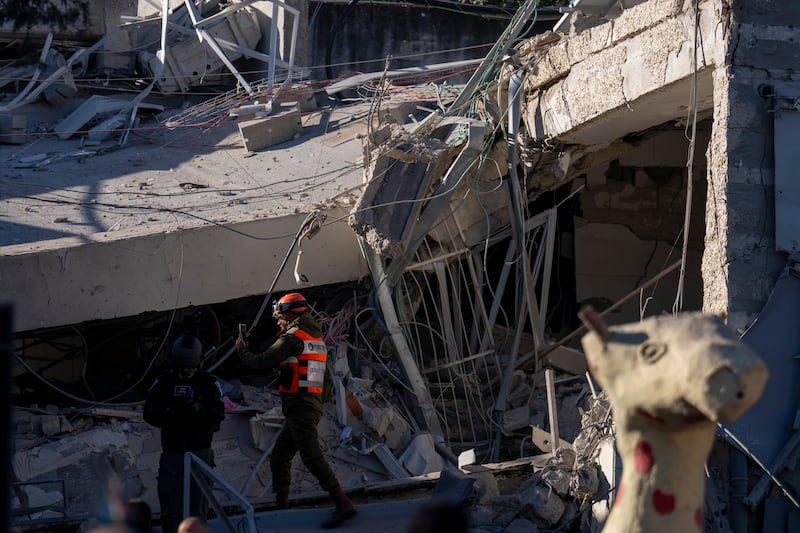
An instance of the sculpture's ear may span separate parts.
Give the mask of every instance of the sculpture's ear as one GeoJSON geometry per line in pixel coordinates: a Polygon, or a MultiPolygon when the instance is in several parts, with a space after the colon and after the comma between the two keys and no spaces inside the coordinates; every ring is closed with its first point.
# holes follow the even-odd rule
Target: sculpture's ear
{"type": "Polygon", "coordinates": [[[603,343],[607,343],[611,337],[611,333],[598,313],[590,306],[585,306],[578,314],[580,319],[588,330],[597,334],[603,343]]]}

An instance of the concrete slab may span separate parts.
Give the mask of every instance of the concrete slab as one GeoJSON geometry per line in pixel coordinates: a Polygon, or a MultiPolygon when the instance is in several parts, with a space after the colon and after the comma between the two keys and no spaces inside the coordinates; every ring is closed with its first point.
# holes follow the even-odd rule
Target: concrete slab
{"type": "Polygon", "coordinates": [[[527,103],[524,107],[523,118],[529,131],[534,132],[537,138],[555,137],[564,142],[588,145],[599,144],[670,121],[683,118],[687,98],[693,88],[696,92],[698,110],[710,110],[713,106],[713,66],[724,63],[725,37],[719,26],[715,2],[701,2],[697,30],[703,35],[697,68],[693,66],[690,44],[695,30],[694,11],[681,9],[673,0],[651,0],[624,11],[620,17],[553,44],[543,57],[536,60],[537,67],[525,81],[527,103]],[[604,72],[599,79],[596,72],[604,72]]]}
{"type": "Polygon", "coordinates": [[[273,146],[297,138],[299,139],[302,134],[302,125],[299,108],[295,107],[280,111],[265,118],[241,121],[238,126],[245,148],[249,151],[254,151],[273,146]]]}
{"type": "MultiPolygon", "coordinates": [[[[40,135],[24,146],[0,145],[0,286],[0,293],[16,307],[16,330],[21,331],[231,300],[265,293],[307,214],[317,209],[327,217],[315,239],[303,240],[303,272],[312,286],[359,279],[367,274],[355,237],[345,220],[362,183],[361,140],[356,136],[329,142],[341,124],[351,128],[366,117],[368,104],[321,109],[303,116],[304,137],[251,155],[243,148],[236,124],[224,114],[215,120],[204,116],[192,123],[200,111],[182,110],[183,122],[169,129],[142,114],[142,125],[131,131],[126,144],[118,146],[119,131],[100,146],[81,146],[81,139],[58,140],[55,135],[40,135]]],[[[32,117],[43,129],[63,118],[29,106],[15,111],[32,117]]],[[[276,292],[296,287],[290,270],[277,281],[276,292]]],[[[174,115],[176,102],[164,101],[174,115]]]]}

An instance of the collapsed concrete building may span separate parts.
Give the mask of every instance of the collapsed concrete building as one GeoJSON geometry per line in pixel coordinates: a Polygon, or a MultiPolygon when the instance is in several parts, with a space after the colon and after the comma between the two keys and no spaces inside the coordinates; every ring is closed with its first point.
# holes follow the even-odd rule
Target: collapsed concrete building
{"type": "MultiPolygon", "coordinates": [[[[6,180],[19,186],[27,225],[45,238],[3,246],[0,287],[15,308],[15,390],[21,399],[42,394],[29,376],[55,376],[92,394],[88,418],[136,419],[135,410],[117,411],[117,390],[89,386],[95,375],[107,377],[108,328],[115,327],[113,381],[131,383],[164,357],[161,345],[174,329],[204,331],[211,366],[233,377],[231,338],[237,321],[258,325],[270,293],[303,288],[325,320],[339,381],[327,436],[342,469],[354,447],[344,434],[364,435],[351,490],[453,470],[474,476],[517,458],[534,470],[516,490],[501,495],[483,474],[472,520],[477,527],[597,528],[614,499],[613,418],[601,392],[594,390],[579,349],[578,309],[591,304],[612,325],[662,313],[698,310],[720,314],[768,363],[771,378],[758,404],[735,423],[722,427],[709,463],[704,528],[710,531],[787,530],[796,529],[796,356],[800,340],[791,325],[797,318],[797,189],[791,177],[795,155],[789,140],[797,128],[797,49],[799,10],[789,0],[769,2],[650,0],[609,7],[581,1],[550,30],[522,39],[537,3],[524,4],[457,92],[443,85],[400,103],[396,93],[408,91],[388,68],[372,76],[325,86],[331,96],[372,83],[362,107],[345,106],[303,115],[301,134],[276,150],[247,149],[246,129],[208,129],[196,144],[165,135],[148,140],[161,148],[157,163],[143,147],[124,157],[125,169],[104,169],[93,189],[84,190],[81,180],[59,182],[59,204],[29,183],[36,171],[46,171],[52,155],[12,154],[2,159],[19,163],[6,180]],[[370,415],[355,419],[342,400],[348,393],[358,397],[370,415]],[[240,152],[217,157],[232,142],[240,152]]],[[[16,454],[15,476],[29,484],[86,475],[86,464],[100,446],[51,437],[74,433],[69,420],[39,404],[19,423],[41,433],[16,454]]],[[[270,398],[259,379],[231,383],[232,410],[244,413],[219,440],[220,452],[246,447],[254,466],[223,476],[255,502],[262,500],[269,484],[257,462],[269,448],[270,416],[270,398]]],[[[103,462],[138,470],[125,496],[152,486],[153,435],[127,434],[117,425],[99,430],[103,462]]],[[[274,82],[266,84],[267,109],[240,89],[215,100],[217,115],[202,104],[168,116],[174,128],[215,123],[224,114],[258,122],[281,113],[274,82]]],[[[56,171],[71,176],[108,153],[78,146],[56,171]]],[[[266,341],[274,331],[263,322],[258,333],[266,341]]],[[[137,401],[135,385],[121,399],[137,401]]]]}

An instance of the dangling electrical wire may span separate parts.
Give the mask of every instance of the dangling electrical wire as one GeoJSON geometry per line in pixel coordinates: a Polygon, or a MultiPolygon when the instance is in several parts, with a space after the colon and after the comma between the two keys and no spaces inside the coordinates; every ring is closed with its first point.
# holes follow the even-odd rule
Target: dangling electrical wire
{"type": "Polygon", "coordinates": [[[308,279],[301,271],[302,250],[301,247],[303,238],[312,238],[320,229],[322,224],[326,218],[326,214],[321,214],[317,211],[311,214],[315,215],[309,222],[308,217],[301,227],[302,232],[297,242],[298,249],[294,269],[294,278],[298,286],[307,286],[311,284],[308,279]]]}
{"type": "MultiPolygon", "coordinates": [[[[145,378],[157,359],[168,339],[174,322],[178,302],[180,298],[184,256],[184,248],[181,238],[181,249],[176,296],[176,305],[172,310],[167,329],[159,345],[144,371],[137,381],[122,391],[109,398],[102,400],[95,400],[93,393],[89,390],[92,400],[76,396],[60,388],[40,374],[27,363],[23,357],[16,353],[13,354],[17,362],[35,378],[51,389],[65,397],[74,401],[91,406],[96,405],[101,405],[119,407],[127,407],[141,405],[143,401],[123,402],[113,402],[136,388],[145,378]]],[[[85,384],[86,363],[88,360],[88,350],[81,376],[85,384]]],[[[85,339],[78,329],[73,327],[75,332],[86,346],[85,339]]]]}
{"type": "MultiPolygon", "coordinates": [[[[327,216],[316,210],[307,215],[291,242],[290,246],[279,267],[256,315],[252,323],[247,332],[248,336],[258,324],[271,298],[276,284],[296,246],[298,246],[303,238],[312,238],[319,230],[326,217],[327,216]]],[[[210,372],[217,368],[223,362],[238,348],[234,345],[218,360],[208,367],[208,371],[210,372]]]]}

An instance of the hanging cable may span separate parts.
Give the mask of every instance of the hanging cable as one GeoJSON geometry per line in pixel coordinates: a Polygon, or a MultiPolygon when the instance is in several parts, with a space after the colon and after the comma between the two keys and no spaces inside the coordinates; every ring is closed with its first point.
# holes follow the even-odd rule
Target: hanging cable
{"type": "MultiPolygon", "coordinates": [[[[124,390],[104,400],[88,399],[76,396],[58,387],[31,367],[27,363],[20,355],[14,353],[15,360],[35,378],[58,393],[71,400],[88,405],[103,405],[117,407],[123,407],[141,405],[144,401],[124,402],[114,402],[112,401],[123,396],[137,387],[145,378],[157,359],[168,339],[172,328],[177,310],[177,304],[180,298],[184,256],[184,249],[181,237],[181,249],[175,305],[171,313],[167,329],[158,347],[141,376],[130,386],[124,390]]],[[[87,349],[86,359],[82,373],[82,377],[85,383],[86,362],[88,361],[88,346],[87,349]]],[[[72,327],[85,344],[83,335],[77,329],[72,327]]],[[[90,389],[89,394],[94,396],[90,389]]]]}
{"type": "Polygon", "coordinates": [[[784,495],[796,508],[800,509],[800,502],[798,502],[784,485],[769,468],[760,461],[737,437],[721,424],[717,422],[717,433],[730,442],[731,442],[740,450],[757,464],[763,471],[771,479],[784,495]]]}
{"type": "Polygon", "coordinates": [[[675,315],[683,309],[683,297],[690,228],[693,186],[693,165],[696,137],[697,115],[697,96],[698,74],[697,59],[698,51],[699,13],[698,0],[695,0],[694,5],[695,14],[693,40],[692,71],[692,84],[690,100],[690,116],[688,120],[691,124],[691,133],[688,138],[689,142],[687,161],[687,178],[686,201],[683,234],[683,241],[680,270],[677,291],[672,311],[675,315]]]}

